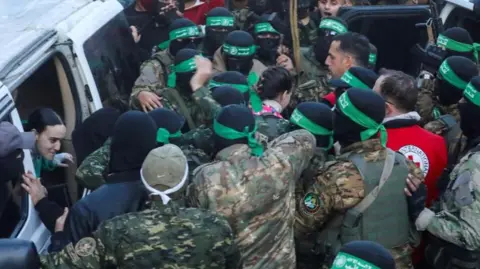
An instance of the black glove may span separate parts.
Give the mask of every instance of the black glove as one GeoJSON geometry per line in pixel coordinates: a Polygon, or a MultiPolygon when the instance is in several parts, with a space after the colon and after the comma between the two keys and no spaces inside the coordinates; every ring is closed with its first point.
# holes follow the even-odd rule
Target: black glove
{"type": "Polygon", "coordinates": [[[430,45],[426,48],[423,58],[422,56],[423,69],[430,72],[430,73],[435,74],[437,73],[440,66],[444,60],[446,58],[447,54],[446,50],[442,49],[442,48],[435,45],[430,45]]]}
{"type": "Polygon", "coordinates": [[[407,196],[407,197],[409,216],[412,221],[415,222],[418,217],[423,210],[425,209],[425,205],[427,194],[427,189],[425,184],[421,183],[418,187],[416,191],[414,192],[410,189],[412,196],[407,196]]]}

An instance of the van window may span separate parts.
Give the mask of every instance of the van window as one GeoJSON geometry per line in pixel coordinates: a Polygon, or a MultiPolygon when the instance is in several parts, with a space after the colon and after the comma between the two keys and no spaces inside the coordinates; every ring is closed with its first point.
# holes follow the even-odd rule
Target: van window
{"type": "MultiPolygon", "coordinates": [[[[25,221],[28,213],[28,200],[25,191],[20,187],[21,180],[19,177],[15,182],[13,181],[6,182],[2,179],[0,183],[0,238],[8,238],[19,232],[25,221]]],[[[0,121],[8,121],[12,123],[9,113],[8,116],[0,121]]]]}
{"type": "Polygon", "coordinates": [[[139,75],[139,67],[140,65],[138,56],[137,47],[134,42],[123,11],[115,17],[100,29],[85,42],[83,46],[88,63],[93,75],[104,107],[114,106],[120,102],[128,104],[128,102],[132,88],[136,79],[139,75]]]}

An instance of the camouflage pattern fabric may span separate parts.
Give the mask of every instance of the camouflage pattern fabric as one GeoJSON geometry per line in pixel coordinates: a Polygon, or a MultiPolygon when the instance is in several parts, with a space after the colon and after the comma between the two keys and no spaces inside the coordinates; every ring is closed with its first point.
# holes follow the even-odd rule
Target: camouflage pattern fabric
{"type": "Polygon", "coordinates": [[[297,180],[313,155],[315,140],[314,136],[305,130],[298,130],[283,135],[272,141],[261,157],[252,156],[250,148],[246,145],[234,145],[222,150],[217,154],[215,162],[199,167],[194,173],[193,183],[187,188],[188,202],[190,206],[210,209],[226,216],[233,228],[236,242],[241,252],[244,268],[272,269],[295,268],[295,254],[293,238],[294,212],[295,203],[294,198],[295,180],[297,180]]]}
{"type": "MultiPolygon", "coordinates": [[[[228,71],[226,65],[225,61],[222,55],[222,48],[224,47],[221,47],[215,52],[212,63],[214,74],[221,73],[228,71]]],[[[250,71],[251,72],[255,72],[259,79],[260,78],[262,74],[267,68],[265,65],[256,59],[253,59],[253,65],[250,71]]]]}
{"type": "Polygon", "coordinates": [[[212,156],[215,150],[214,146],[213,135],[213,130],[204,125],[201,126],[182,135],[182,140],[186,145],[190,145],[197,149],[199,149],[206,153],[208,156],[212,156]]]}
{"type": "MultiPolygon", "coordinates": [[[[435,119],[429,122],[428,122],[424,125],[424,129],[425,129],[435,134],[442,136],[444,135],[447,127],[443,122],[437,119],[435,119]]],[[[460,114],[458,108],[458,104],[452,104],[454,105],[446,106],[438,105],[434,108],[437,108],[439,112],[443,115],[449,114],[453,116],[457,122],[460,122],[460,114]]]]}
{"type": "Polygon", "coordinates": [[[310,18],[309,22],[305,25],[299,22],[300,47],[312,47],[316,42],[316,40],[318,36],[318,26],[313,19],[310,18]]]}
{"type": "Polygon", "coordinates": [[[174,59],[167,49],[158,52],[154,54],[150,60],[146,61],[141,65],[140,70],[140,75],[135,82],[132,91],[130,98],[130,106],[132,109],[141,110],[141,107],[138,100],[138,94],[142,91],[155,92],[159,89],[165,88],[166,84],[165,77],[169,75],[170,71],[170,66],[174,63],[174,59]],[[167,71],[167,74],[164,74],[164,71],[167,71]]]}
{"type": "Polygon", "coordinates": [[[249,27],[250,27],[252,22],[249,22],[249,18],[255,13],[253,11],[249,11],[249,9],[247,8],[240,8],[242,9],[233,10],[232,13],[235,19],[235,23],[238,30],[242,30],[247,31],[249,27]]]}
{"type": "MultiPolygon", "coordinates": [[[[317,203],[321,206],[313,213],[305,213],[303,207],[304,197],[301,197],[296,204],[296,213],[295,234],[300,241],[314,238],[319,229],[337,213],[343,212],[355,206],[362,201],[365,196],[364,182],[360,173],[354,164],[349,161],[338,160],[331,162],[327,162],[324,169],[318,171],[314,178],[313,184],[306,188],[306,193],[316,193],[321,201],[317,203]]],[[[372,139],[364,141],[355,143],[346,147],[341,150],[342,154],[350,152],[363,154],[366,162],[375,162],[386,159],[386,149],[382,147],[379,139],[372,139]]],[[[411,269],[411,262],[410,257],[412,250],[410,246],[401,246],[400,248],[390,249],[390,251],[395,258],[397,268],[404,269],[411,269]]],[[[408,162],[409,168],[409,172],[412,176],[417,177],[423,181],[423,172],[411,162],[408,162]]]]}
{"type": "Polygon", "coordinates": [[[90,190],[95,190],[106,182],[103,175],[104,173],[108,174],[107,168],[110,157],[110,152],[111,138],[108,138],[102,147],[96,150],[86,157],[76,171],[76,180],[81,186],[90,190]]]}
{"type": "Polygon", "coordinates": [[[271,141],[283,134],[289,132],[290,128],[290,121],[271,115],[255,115],[255,119],[257,126],[257,132],[267,137],[267,141],[271,141]]]}
{"type": "Polygon", "coordinates": [[[437,209],[426,230],[437,237],[467,250],[476,251],[480,248],[480,219],[480,152],[474,152],[470,150],[460,161],[455,167],[450,175],[450,184],[447,190],[440,200],[436,205],[437,209]]]}
{"type": "Polygon", "coordinates": [[[185,269],[202,268],[241,268],[239,251],[234,242],[232,230],[225,218],[204,210],[191,208],[179,208],[174,202],[164,205],[156,200],[151,208],[141,212],[129,213],[103,222],[93,236],[81,239],[75,246],[71,243],[58,253],[41,256],[41,268],[47,269],[82,269],[86,268],[95,269],[114,267],[120,269],[171,268],[185,269]]]}
{"type": "MultiPolygon", "coordinates": [[[[110,143],[106,143],[105,145],[88,156],[77,170],[76,177],[79,184],[88,189],[93,190],[105,184],[105,180],[104,175],[108,175],[108,166],[110,158],[110,143]]],[[[192,175],[193,171],[199,166],[210,161],[211,157],[200,149],[194,147],[190,145],[184,145],[183,140],[180,147],[187,158],[189,166],[190,175],[192,175]]]]}

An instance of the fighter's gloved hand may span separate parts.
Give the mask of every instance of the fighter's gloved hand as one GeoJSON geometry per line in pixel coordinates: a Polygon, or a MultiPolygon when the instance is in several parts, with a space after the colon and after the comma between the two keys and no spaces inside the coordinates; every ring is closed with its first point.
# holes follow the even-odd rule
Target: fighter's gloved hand
{"type": "Polygon", "coordinates": [[[441,64],[445,59],[447,55],[447,54],[446,50],[442,49],[442,48],[435,45],[429,45],[425,50],[424,56],[422,57],[423,69],[435,75],[438,71],[439,68],[441,64]]]}
{"type": "Polygon", "coordinates": [[[53,162],[55,166],[66,167],[68,167],[68,163],[66,163],[67,161],[72,162],[73,162],[73,157],[71,154],[67,153],[59,153],[54,156],[53,162]]]}
{"type": "Polygon", "coordinates": [[[405,190],[407,197],[409,215],[411,220],[415,222],[420,214],[425,208],[425,204],[427,195],[427,189],[425,184],[415,179],[410,175],[406,178],[407,183],[407,187],[405,190]]]}

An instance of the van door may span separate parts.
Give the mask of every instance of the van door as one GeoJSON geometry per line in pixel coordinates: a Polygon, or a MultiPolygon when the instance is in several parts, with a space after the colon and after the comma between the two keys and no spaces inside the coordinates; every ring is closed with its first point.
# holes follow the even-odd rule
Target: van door
{"type": "Polygon", "coordinates": [[[139,68],[140,64],[138,59],[137,48],[133,40],[128,23],[123,12],[123,7],[117,0],[111,0],[103,2],[99,1],[93,2],[82,10],[83,13],[88,12],[66,35],[73,43],[72,48],[81,71],[85,82],[87,96],[90,98],[92,105],[92,111],[107,106],[126,108],[133,85],[139,74],[139,68]]]}
{"type": "Polygon", "coordinates": [[[420,63],[414,60],[411,53],[411,49],[418,43],[424,48],[428,39],[425,28],[418,28],[415,24],[424,23],[430,18],[430,11],[428,6],[422,5],[403,6],[388,5],[384,6],[361,6],[345,8],[341,8],[339,14],[348,24],[350,31],[360,33],[368,37],[371,43],[378,48],[377,68],[384,68],[400,70],[415,76],[418,70],[420,63]]]}
{"type": "MultiPolygon", "coordinates": [[[[33,241],[40,252],[47,247],[50,233],[43,224],[37,214],[30,198],[20,187],[20,179],[16,182],[11,182],[5,183],[1,182],[0,190],[2,193],[0,197],[5,197],[0,200],[0,238],[18,238],[33,241]]],[[[20,117],[8,88],[0,82],[0,121],[8,121],[14,125],[22,132],[24,131],[20,117]]],[[[35,171],[32,160],[30,150],[24,150],[25,155],[23,163],[26,171],[35,171]]]]}

